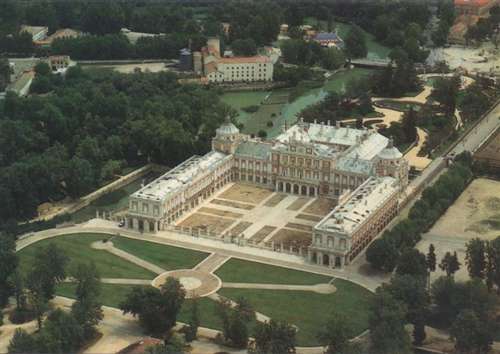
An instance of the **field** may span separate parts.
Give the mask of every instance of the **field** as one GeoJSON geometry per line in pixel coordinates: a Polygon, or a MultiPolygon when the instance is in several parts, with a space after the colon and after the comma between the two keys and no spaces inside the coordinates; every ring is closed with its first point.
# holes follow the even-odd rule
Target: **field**
{"type": "Polygon", "coordinates": [[[310,292],[273,290],[241,289],[220,289],[219,294],[232,299],[236,299],[242,296],[248,299],[251,304],[259,311],[277,320],[284,320],[298,327],[297,338],[298,346],[313,346],[318,344],[317,334],[324,326],[329,318],[338,314],[343,314],[355,332],[359,334],[368,328],[368,313],[371,295],[369,291],[351,283],[336,278],[333,283],[338,290],[333,294],[319,294],[310,292]]]}
{"type": "MultiPolygon", "coordinates": [[[[461,280],[466,280],[469,278],[465,261],[465,246],[468,241],[474,238],[478,237],[485,240],[492,240],[500,235],[500,182],[488,179],[478,178],[471,182],[471,183],[454,203],[436,223],[427,234],[423,234],[423,240],[419,242],[417,246],[420,251],[427,252],[430,244],[435,246],[437,259],[441,260],[445,253],[449,251],[452,252],[456,251],[459,261],[462,265],[459,271],[455,274],[455,278],[461,280]]],[[[443,274],[441,270],[439,269],[431,275],[434,278],[443,274]]]]}
{"type": "Polygon", "coordinates": [[[489,179],[479,178],[473,181],[456,201],[439,220],[429,233],[447,237],[454,237],[467,239],[478,236],[487,239],[491,239],[500,235],[500,182],[489,179]]]}
{"type": "Polygon", "coordinates": [[[196,229],[216,232],[217,233],[221,233],[231,225],[234,221],[234,219],[225,218],[199,213],[194,213],[187,218],[178,225],[185,227],[191,227],[192,229],[196,229]]]}
{"type": "Polygon", "coordinates": [[[323,283],[328,283],[331,279],[331,277],[295,270],[258,263],[249,261],[232,258],[217,270],[215,274],[221,278],[223,282],[257,283],[280,284],[307,285],[313,285],[323,283]]]}
{"type": "Polygon", "coordinates": [[[209,255],[207,253],[176,247],[122,237],[115,237],[112,240],[114,246],[149,262],[158,265],[166,270],[183,269],[192,268],[205,259],[209,255]]]}
{"type": "Polygon", "coordinates": [[[261,202],[272,194],[272,191],[266,189],[253,186],[249,185],[239,184],[235,184],[224,192],[218,196],[219,198],[226,199],[230,199],[230,200],[253,204],[257,204],[261,202]]]}

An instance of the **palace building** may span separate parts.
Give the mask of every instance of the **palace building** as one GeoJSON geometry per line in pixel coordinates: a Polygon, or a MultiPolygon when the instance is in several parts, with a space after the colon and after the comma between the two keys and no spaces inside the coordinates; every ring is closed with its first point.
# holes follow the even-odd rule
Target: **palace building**
{"type": "Polygon", "coordinates": [[[336,203],[335,208],[313,228],[313,239],[309,248],[308,260],[316,263],[334,267],[340,267],[350,262],[381,230],[397,213],[399,193],[408,184],[408,164],[398,149],[393,146],[392,141],[373,130],[352,128],[320,123],[308,123],[301,121],[287,129],[275,138],[265,141],[243,134],[228,120],[218,129],[212,141],[212,151],[203,156],[194,156],[131,195],[126,223],[127,227],[143,231],[154,232],[174,223],[184,214],[201,203],[228,183],[233,182],[251,183],[280,192],[306,196],[332,198],[336,203]]]}

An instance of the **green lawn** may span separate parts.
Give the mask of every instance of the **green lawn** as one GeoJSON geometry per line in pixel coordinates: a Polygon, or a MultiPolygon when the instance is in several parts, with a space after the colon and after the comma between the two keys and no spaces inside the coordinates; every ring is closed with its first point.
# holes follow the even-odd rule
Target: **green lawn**
{"type": "MultiPolygon", "coordinates": [[[[103,305],[116,308],[119,308],[119,304],[124,300],[127,294],[131,291],[134,286],[130,285],[102,284],[101,289],[101,294],[99,299],[103,305]]],[[[216,329],[222,329],[222,323],[216,315],[216,302],[208,298],[200,298],[198,301],[198,307],[201,324],[204,327],[216,329]]],[[[57,295],[71,298],[75,298],[75,284],[69,283],[62,283],[57,285],[56,292],[57,295]]],[[[192,300],[186,299],[179,315],[178,320],[182,322],[187,322],[190,317],[192,300]]]]}
{"type": "Polygon", "coordinates": [[[150,242],[137,240],[124,237],[114,237],[112,241],[114,246],[122,250],[132,254],[142,259],[168,270],[183,269],[189,269],[195,266],[208,256],[208,253],[200,252],[197,251],[150,242]]]}
{"type": "Polygon", "coordinates": [[[232,258],[216,271],[216,275],[220,277],[223,282],[235,282],[258,283],[288,284],[295,285],[312,285],[322,283],[327,283],[333,278],[327,276],[280,267],[232,258]]]}
{"type": "Polygon", "coordinates": [[[219,294],[234,299],[242,296],[248,299],[257,311],[277,320],[285,320],[290,323],[298,326],[297,341],[298,346],[313,346],[320,345],[316,337],[317,333],[323,328],[326,321],[335,314],[342,314],[352,327],[357,335],[361,333],[368,328],[368,317],[370,301],[373,295],[367,290],[347,281],[336,279],[333,284],[338,288],[334,294],[319,294],[311,292],[271,290],[237,289],[219,289],[219,294]]]}
{"type": "Polygon", "coordinates": [[[72,268],[79,262],[94,262],[102,278],[125,278],[152,279],[157,275],[149,271],[111,254],[108,251],[92,249],[89,244],[110,237],[102,234],[71,234],[73,235],[61,236],[47,239],[36,243],[23,249],[19,253],[21,271],[25,273],[31,269],[37,248],[44,247],[51,243],[55,244],[65,251],[70,260],[68,272],[71,273],[72,268]]]}

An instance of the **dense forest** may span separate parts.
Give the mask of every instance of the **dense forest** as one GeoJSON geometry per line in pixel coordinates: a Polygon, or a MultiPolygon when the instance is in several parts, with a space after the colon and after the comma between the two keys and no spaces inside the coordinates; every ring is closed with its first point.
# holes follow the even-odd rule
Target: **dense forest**
{"type": "MultiPolygon", "coordinates": [[[[220,102],[215,91],[196,86],[178,84],[174,75],[166,73],[155,74],[139,73],[126,75],[105,71],[83,71],[78,67],[69,69],[65,80],[50,80],[50,92],[23,98],[8,93],[0,113],[0,223],[15,218],[29,218],[34,215],[39,204],[49,200],[60,199],[65,196],[77,197],[92,190],[97,186],[111,179],[126,166],[152,161],[172,166],[193,154],[207,151],[215,129],[223,120],[227,107],[220,102]]],[[[38,73],[34,83],[37,88],[37,81],[45,79],[41,69],[37,68],[38,73]]]]}
{"type": "MultiPolygon", "coordinates": [[[[77,29],[93,36],[83,39],[70,39],[56,40],[52,49],[54,53],[69,54],[76,59],[102,59],[105,54],[112,59],[135,58],[176,58],[179,49],[191,42],[195,48],[203,45],[206,37],[217,35],[222,38],[222,45],[248,41],[258,46],[269,44],[276,40],[282,22],[290,25],[289,33],[292,38],[300,38],[301,34],[299,28],[307,17],[328,22],[328,30],[334,30],[337,21],[354,23],[373,34],[378,41],[392,48],[402,48],[413,61],[421,61],[428,55],[421,47],[430,35],[436,44],[442,45],[454,18],[452,2],[448,0],[441,2],[438,10],[439,26],[433,33],[427,33],[427,27],[430,16],[430,1],[387,1],[383,2],[349,1],[316,1],[312,7],[310,1],[236,1],[191,2],[183,6],[169,1],[146,2],[138,1],[117,2],[113,1],[43,1],[25,1],[5,0],[0,5],[0,52],[29,55],[36,51],[40,54],[45,53],[33,47],[29,37],[18,33],[21,24],[49,26],[49,33],[67,27],[77,29]],[[161,34],[161,38],[143,39],[134,45],[118,33],[123,27],[134,31],[161,34]],[[224,33],[222,23],[230,24],[228,33],[224,33]]],[[[360,33],[356,28],[346,38],[346,51],[349,56],[362,55],[365,49],[359,45],[360,33]]]]}

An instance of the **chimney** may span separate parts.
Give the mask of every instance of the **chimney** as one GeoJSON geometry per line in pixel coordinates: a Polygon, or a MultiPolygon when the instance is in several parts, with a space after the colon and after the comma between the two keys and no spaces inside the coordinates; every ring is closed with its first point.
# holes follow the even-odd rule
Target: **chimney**
{"type": "Polygon", "coordinates": [[[330,126],[331,122],[330,120],[327,120],[327,126],[330,126]]]}
{"type": "Polygon", "coordinates": [[[338,130],[341,126],[340,127],[340,122],[338,119],[336,122],[336,127],[338,130]]]}
{"type": "Polygon", "coordinates": [[[317,124],[317,119],[314,119],[314,124],[317,124]]]}

